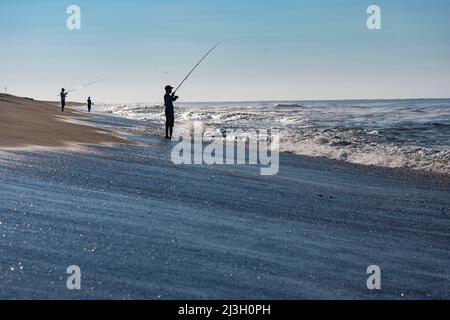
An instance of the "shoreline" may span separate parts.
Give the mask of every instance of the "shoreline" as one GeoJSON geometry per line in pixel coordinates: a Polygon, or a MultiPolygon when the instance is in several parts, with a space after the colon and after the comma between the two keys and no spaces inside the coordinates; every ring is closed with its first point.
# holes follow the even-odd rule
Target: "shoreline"
{"type": "MultiPolygon", "coordinates": [[[[449,112],[444,103],[415,101],[398,104],[390,100],[385,104],[380,105],[373,103],[368,105],[326,104],[303,104],[285,105],[279,101],[274,104],[266,102],[254,105],[248,104],[236,105],[227,102],[222,105],[209,105],[178,103],[176,116],[177,120],[176,132],[185,126],[184,122],[188,123],[198,121],[211,130],[208,134],[213,135],[221,131],[237,129],[247,130],[272,128],[280,130],[280,151],[316,157],[322,157],[367,165],[402,168],[406,167],[416,170],[436,172],[450,175],[450,159],[448,121],[445,116],[449,112]],[[402,121],[399,117],[416,120],[402,121]]],[[[104,111],[118,116],[142,121],[144,126],[150,126],[152,121],[157,122],[159,127],[165,121],[161,105],[143,105],[105,105],[100,108],[104,111]]]]}
{"type": "MultiPolygon", "coordinates": [[[[47,151],[56,150],[76,151],[87,150],[88,146],[102,145],[111,147],[122,144],[130,144],[135,145],[141,143],[136,140],[140,134],[165,141],[162,136],[163,132],[163,124],[129,119],[111,113],[105,114],[83,113],[76,109],[84,105],[84,103],[76,102],[67,102],[66,111],[63,115],[59,110],[59,103],[52,101],[40,101],[29,98],[23,98],[0,93],[0,103],[8,102],[21,107],[25,104],[29,108],[33,103],[36,107],[40,107],[39,112],[45,114],[45,119],[38,124],[48,127],[50,118],[57,119],[58,124],[65,125],[64,132],[75,130],[75,134],[54,138],[61,130],[53,132],[51,138],[47,135],[46,139],[30,139],[21,134],[18,138],[18,142],[11,145],[4,139],[0,140],[0,150],[7,151],[47,151]],[[126,137],[120,129],[121,123],[127,120],[145,128],[145,133],[137,127],[131,127],[126,137]],[[106,119],[110,117],[117,118],[117,122],[107,127],[103,124],[99,124],[95,119],[106,119]],[[74,136],[80,133],[82,129],[82,138],[74,136]],[[130,132],[135,139],[127,137],[130,132]]],[[[280,157],[291,159],[289,164],[295,166],[295,162],[320,162],[326,165],[346,170],[353,170],[367,174],[367,171],[386,176],[391,176],[401,180],[406,179],[421,180],[430,179],[435,183],[439,183],[450,188],[450,174],[445,173],[405,167],[389,167],[354,163],[343,160],[328,158],[324,156],[313,156],[297,154],[293,152],[280,151],[280,157]]],[[[19,131],[18,126],[26,126],[26,121],[19,124],[15,123],[13,130],[19,131]]],[[[0,104],[0,116],[3,108],[0,104]]],[[[23,116],[24,109],[19,115],[23,116]]],[[[187,122],[181,125],[189,125],[187,122]]]]}
{"type": "MultiPolygon", "coordinates": [[[[293,152],[280,151],[280,159],[283,158],[290,165],[296,166],[296,162],[301,163],[321,163],[325,166],[335,167],[341,170],[355,171],[364,174],[371,172],[375,174],[394,177],[401,180],[430,180],[450,188],[450,175],[442,172],[430,171],[419,169],[415,169],[407,167],[388,167],[355,163],[343,160],[328,158],[324,156],[314,156],[297,154],[293,152]]],[[[130,119],[114,114],[109,113],[107,114],[97,114],[93,117],[97,117],[101,123],[108,122],[108,118],[115,118],[119,121],[111,126],[119,132],[125,128],[124,132],[131,135],[131,137],[137,139],[141,136],[145,136],[150,138],[161,139],[161,141],[167,142],[164,138],[164,124],[151,121],[145,122],[141,120],[130,119]],[[132,123],[131,125],[121,128],[121,121],[132,123]]],[[[189,126],[192,122],[183,122],[180,126],[189,126]]],[[[92,117],[91,121],[95,124],[96,120],[92,117]]],[[[205,142],[204,147],[208,144],[205,142]]]]}

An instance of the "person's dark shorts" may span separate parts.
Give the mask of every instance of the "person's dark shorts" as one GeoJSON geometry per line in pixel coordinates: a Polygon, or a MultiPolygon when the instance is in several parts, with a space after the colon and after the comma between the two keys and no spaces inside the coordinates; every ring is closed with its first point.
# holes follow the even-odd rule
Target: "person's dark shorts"
{"type": "Polygon", "coordinates": [[[172,114],[166,114],[166,126],[169,127],[173,127],[174,125],[174,115],[172,114]]]}

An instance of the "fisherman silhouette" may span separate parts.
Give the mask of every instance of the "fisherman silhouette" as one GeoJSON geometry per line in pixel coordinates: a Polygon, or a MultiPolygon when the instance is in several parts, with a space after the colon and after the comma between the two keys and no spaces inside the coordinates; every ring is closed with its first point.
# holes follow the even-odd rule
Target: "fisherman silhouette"
{"type": "Polygon", "coordinates": [[[165,123],[166,135],[166,139],[172,139],[173,130],[174,124],[174,109],[173,102],[177,100],[179,96],[175,96],[175,93],[172,93],[173,87],[169,85],[168,84],[165,88],[166,93],[164,97],[165,107],[166,125],[165,123]]]}
{"type": "Polygon", "coordinates": [[[89,114],[91,112],[91,108],[93,104],[90,97],[88,97],[87,104],[89,114]]]}
{"type": "Polygon", "coordinates": [[[68,93],[66,93],[64,88],[62,88],[61,91],[60,95],[61,99],[61,108],[62,112],[64,112],[65,104],[66,104],[65,101],[66,97],[68,93]]]}

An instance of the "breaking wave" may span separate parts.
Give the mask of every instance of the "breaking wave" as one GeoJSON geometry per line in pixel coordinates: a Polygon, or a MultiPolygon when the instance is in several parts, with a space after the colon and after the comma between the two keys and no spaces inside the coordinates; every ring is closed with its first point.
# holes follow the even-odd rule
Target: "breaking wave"
{"type": "MultiPolygon", "coordinates": [[[[200,120],[218,133],[228,129],[279,129],[281,133],[281,151],[304,155],[341,160],[359,164],[389,167],[403,167],[440,173],[450,174],[450,100],[444,99],[417,100],[382,100],[336,101],[271,102],[237,103],[190,103],[178,104],[176,118],[179,123],[186,123],[200,120]]],[[[108,106],[109,112],[128,118],[160,123],[164,123],[164,107],[159,105],[134,104],[136,105],[116,105],[108,106]]]]}

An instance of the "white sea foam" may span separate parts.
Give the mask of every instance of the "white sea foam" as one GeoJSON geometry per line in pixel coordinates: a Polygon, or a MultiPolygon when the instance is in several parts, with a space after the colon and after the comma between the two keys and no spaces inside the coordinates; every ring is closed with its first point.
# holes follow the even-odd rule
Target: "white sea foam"
{"type": "MultiPolygon", "coordinates": [[[[337,159],[362,164],[389,167],[404,167],[450,174],[450,100],[390,100],[368,101],[305,101],[290,103],[277,102],[231,103],[180,103],[176,105],[176,117],[179,130],[190,126],[182,125],[193,121],[201,121],[208,125],[210,131],[220,133],[227,129],[278,129],[282,132],[281,143],[281,151],[305,155],[337,159]]],[[[134,105],[112,105],[107,107],[109,112],[128,118],[159,123],[164,123],[164,107],[156,104],[136,104],[134,105]]]]}

